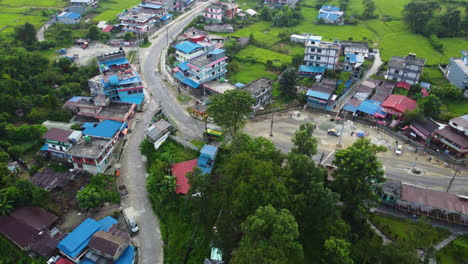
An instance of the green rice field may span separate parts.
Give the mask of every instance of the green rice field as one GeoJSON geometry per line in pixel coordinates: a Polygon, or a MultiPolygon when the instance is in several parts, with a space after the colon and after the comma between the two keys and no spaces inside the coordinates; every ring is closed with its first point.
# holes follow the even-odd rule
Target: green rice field
{"type": "Polygon", "coordinates": [[[124,10],[137,5],[142,2],[140,1],[142,0],[103,0],[99,1],[100,8],[99,6],[99,8],[100,14],[93,18],[93,21],[108,21],[116,18],[116,16],[124,10]]]}

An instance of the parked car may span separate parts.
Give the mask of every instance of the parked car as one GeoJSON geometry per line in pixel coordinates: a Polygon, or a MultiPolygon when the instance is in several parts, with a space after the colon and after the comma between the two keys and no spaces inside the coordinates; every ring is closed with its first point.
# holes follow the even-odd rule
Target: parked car
{"type": "Polygon", "coordinates": [[[401,155],[402,153],[402,145],[398,145],[395,150],[395,152],[397,155],[401,155]]]}
{"type": "Polygon", "coordinates": [[[329,135],[338,136],[336,137],[340,136],[340,132],[339,132],[335,129],[328,129],[328,133],[329,135]]]}
{"type": "Polygon", "coordinates": [[[127,208],[123,210],[122,209],[122,213],[126,222],[130,229],[133,234],[134,234],[138,233],[139,229],[138,225],[137,224],[132,210],[130,209],[132,208],[127,208]]]}

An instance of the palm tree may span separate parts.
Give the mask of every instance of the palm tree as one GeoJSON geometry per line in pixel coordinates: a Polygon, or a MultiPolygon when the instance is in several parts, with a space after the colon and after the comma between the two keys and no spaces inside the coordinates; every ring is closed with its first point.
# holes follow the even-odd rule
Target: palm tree
{"type": "Polygon", "coordinates": [[[0,199],[0,216],[4,216],[7,215],[12,212],[14,208],[12,205],[12,201],[8,199],[6,195],[2,195],[2,196],[0,199]]]}

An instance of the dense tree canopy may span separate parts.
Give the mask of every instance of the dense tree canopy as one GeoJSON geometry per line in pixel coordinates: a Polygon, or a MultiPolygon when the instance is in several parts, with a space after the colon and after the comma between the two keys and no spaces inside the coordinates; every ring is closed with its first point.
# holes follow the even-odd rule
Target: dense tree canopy
{"type": "Polygon", "coordinates": [[[279,88],[282,96],[290,99],[295,98],[296,94],[297,71],[295,68],[288,68],[288,69],[284,71],[280,77],[279,82],[279,88]]]}

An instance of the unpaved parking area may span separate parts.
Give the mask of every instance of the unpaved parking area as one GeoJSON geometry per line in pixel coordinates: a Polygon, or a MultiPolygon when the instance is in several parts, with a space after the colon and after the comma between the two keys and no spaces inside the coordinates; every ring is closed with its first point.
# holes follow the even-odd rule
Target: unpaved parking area
{"type": "MultiPolygon", "coordinates": [[[[85,65],[91,60],[95,58],[100,55],[110,52],[116,51],[120,48],[106,45],[99,42],[94,41],[85,49],[84,49],[77,45],[75,45],[67,49],[67,56],[73,56],[76,54],[78,55],[78,59],[75,62],[79,65],[85,65]]],[[[137,49],[135,47],[122,47],[126,52],[137,49]]]]}

